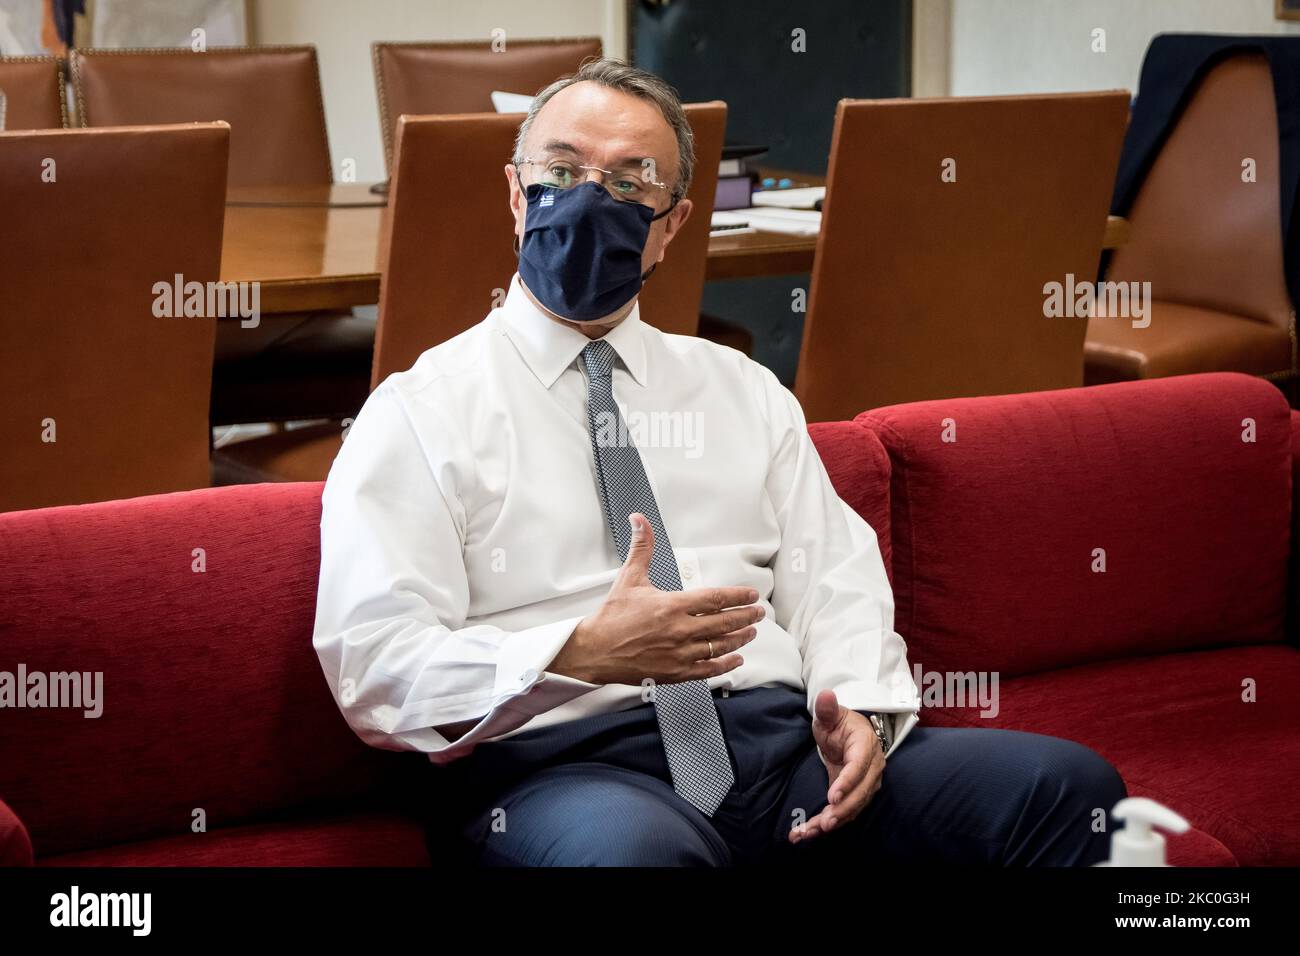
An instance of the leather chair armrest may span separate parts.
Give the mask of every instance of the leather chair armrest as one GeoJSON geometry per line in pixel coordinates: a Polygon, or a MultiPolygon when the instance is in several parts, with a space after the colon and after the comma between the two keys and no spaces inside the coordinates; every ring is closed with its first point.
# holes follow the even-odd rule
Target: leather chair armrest
{"type": "Polygon", "coordinates": [[[32,866],[34,862],[34,854],[29,835],[24,824],[4,801],[0,799],[0,867],[32,866]]]}

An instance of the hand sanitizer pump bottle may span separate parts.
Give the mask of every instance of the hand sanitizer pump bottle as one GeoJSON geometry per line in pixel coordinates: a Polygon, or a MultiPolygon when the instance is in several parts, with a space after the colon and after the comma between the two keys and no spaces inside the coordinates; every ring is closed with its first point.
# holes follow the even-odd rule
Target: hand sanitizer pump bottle
{"type": "Polygon", "coordinates": [[[1183,817],[1147,797],[1124,798],[1115,805],[1112,814],[1116,819],[1125,821],[1127,825],[1114,832],[1111,844],[1111,859],[1097,864],[1097,866],[1155,867],[1167,866],[1165,855],[1166,838],[1151,829],[1155,825],[1177,834],[1185,833],[1191,826],[1183,817]]]}

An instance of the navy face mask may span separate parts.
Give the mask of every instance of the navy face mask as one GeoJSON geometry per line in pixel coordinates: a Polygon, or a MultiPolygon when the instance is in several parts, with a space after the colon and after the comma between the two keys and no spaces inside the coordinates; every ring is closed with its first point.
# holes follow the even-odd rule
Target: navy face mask
{"type": "Polygon", "coordinates": [[[519,273],[527,288],[547,310],[563,318],[579,322],[596,320],[612,314],[635,297],[654,267],[642,274],[641,259],[652,223],[673,208],[656,215],[651,207],[641,203],[616,200],[600,183],[588,181],[564,190],[535,183],[524,188],[526,203],[525,230],[519,252],[519,273]]]}

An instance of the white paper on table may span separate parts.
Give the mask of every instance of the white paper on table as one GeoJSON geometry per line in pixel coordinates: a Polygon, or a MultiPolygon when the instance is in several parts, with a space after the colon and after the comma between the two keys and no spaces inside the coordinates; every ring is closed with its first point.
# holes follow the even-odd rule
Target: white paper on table
{"type": "Polygon", "coordinates": [[[528,112],[534,97],[527,95],[493,90],[490,95],[494,108],[498,113],[528,112]]]}
{"type": "Polygon", "coordinates": [[[825,186],[781,189],[756,190],[752,196],[752,204],[757,207],[772,207],[813,210],[815,202],[825,197],[825,186]]]}
{"type": "Polygon", "coordinates": [[[779,232],[797,235],[817,235],[820,231],[822,214],[818,211],[763,207],[746,209],[737,211],[758,230],[779,232]]]}

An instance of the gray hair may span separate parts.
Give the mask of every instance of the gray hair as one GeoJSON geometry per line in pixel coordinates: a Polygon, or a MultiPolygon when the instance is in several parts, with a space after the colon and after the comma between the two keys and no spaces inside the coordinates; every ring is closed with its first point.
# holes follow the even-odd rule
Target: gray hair
{"type": "Polygon", "coordinates": [[[591,82],[653,102],[658,108],[674,132],[678,148],[678,168],[677,181],[672,190],[673,199],[679,200],[685,196],[692,178],[694,165],[694,138],[689,122],[676,91],[659,76],[612,58],[593,58],[584,62],[576,73],[555,81],[536,95],[517,133],[514,150],[514,161],[517,165],[524,160],[523,144],[536,116],[551,98],[560,91],[579,82],[591,82]]]}

